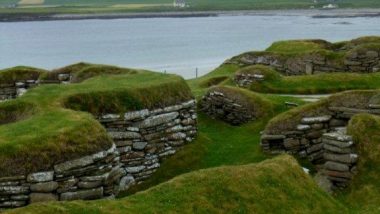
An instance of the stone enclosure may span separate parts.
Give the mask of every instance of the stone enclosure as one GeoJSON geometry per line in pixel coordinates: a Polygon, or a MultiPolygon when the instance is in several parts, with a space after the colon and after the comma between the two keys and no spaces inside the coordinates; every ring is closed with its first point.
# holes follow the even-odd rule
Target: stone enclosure
{"type": "Polygon", "coordinates": [[[271,105],[268,101],[253,93],[248,90],[230,87],[219,86],[211,88],[201,99],[199,105],[199,109],[203,112],[210,116],[224,121],[232,125],[238,125],[243,124],[256,119],[262,117],[266,116],[271,110],[271,105]]]}
{"type": "Polygon", "coordinates": [[[184,145],[194,139],[197,133],[196,100],[190,100],[180,104],[152,110],[147,109],[119,114],[106,114],[98,117],[99,122],[104,126],[115,143],[109,150],[103,151],[77,159],[54,165],[51,171],[37,172],[26,175],[0,178],[0,208],[12,208],[24,206],[30,203],[45,201],[62,200],[79,200],[98,199],[106,197],[113,197],[121,191],[125,191],[132,185],[140,183],[146,179],[159,168],[162,159],[173,154],[184,145]]]}
{"type": "Polygon", "coordinates": [[[299,75],[323,73],[336,72],[352,72],[363,73],[380,72],[380,50],[377,48],[369,49],[365,50],[352,50],[342,53],[336,52],[337,56],[331,57],[330,56],[320,52],[314,52],[292,56],[291,57],[277,53],[265,52],[251,52],[243,54],[226,61],[225,64],[236,64],[241,66],[258,65],[262,65],[269,66],[286,75],[299,75]]]}
{"type": "Polygon", "coordinates": [[[303,158],[308,158],[311,162],[317,166],[317,170],[330,180],[333,188],[342,187],[346,187],[357,171],[356,164],[359,158],[355,148],[355,143],[352,138],[346,132],[346,128],[351,117],[359,113],[364,113],[380,115],[380,110],[378,105],[369,104],[367,98],[365,103],[363,99],[357,98],[357,100],[350,100],[355,98],[346,93],[338,95],[337,99],[341,99],[341,102],[336,102],[320,101],[320,107],[303,111],[299,110],[293,117],[273,122],[265,129],[261,137],[261,146],[264,151],[270,153],[278,153],[285,152],[297,155],[303,158]],[[285,126],[280,123],[284,124],[288,123],[293,125],[286,128],[277,128],[285,126]],[[349,103],[355,103],[356,101],[361,102],[358,107],[349,103]],[[327,106],[324,105],[323,102],[328,102],[327,106]]]}

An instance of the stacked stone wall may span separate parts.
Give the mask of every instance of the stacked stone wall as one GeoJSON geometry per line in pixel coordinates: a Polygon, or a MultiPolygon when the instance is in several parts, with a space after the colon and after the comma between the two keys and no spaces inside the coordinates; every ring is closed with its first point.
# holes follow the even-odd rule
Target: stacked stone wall
{"type": "Polygon", "coordinates": [[[105,114],[98,119],[105,128],[114,141],[120,154],[120,160],[129,176],[129,179],[138,183],[146,179],[160,167],[160,163],[162,159],[175,153],[180,147],[193,140],[197,133],[197,126],[196,103],[194,99],[180,104],[160,109],[150,110],[147,109],[125,113],[124,115],[114,114],[105,114]]]}
{"type": "Polygon", "coordinates": [[[154,173],[160,166],[162,159],[175,153],[184,145],[194,139],[197,133],[197,126],[196,103],[194,99],[180,104],[152,110],[147,109],[119,114],[106,114],[99,117],[99,122],[103,125],[114,142],[110,149],[76,159],[54,165],[50,171],[35,172],[25,175],[0,178],[0,209],[5,209],[21,207],[31,203],[46,201],[69,200],[89,200],[115,196],[121,191],[125,191],[131,186],[142,182],[154,173]]]}
{"type": "Polygon", "coordinates": [[[241,103],[232,97],[218,91],[210,91],[203,97],[200,103],[200,109],[204,112],[212,117],[220,119],[224,121],[233,125],[239,125],[255,119],[253,112],[245,104],[241,103]]]}
{"type": "Polygon", "coordinates": [[[264,151],[270,153],[280,153],[285,152],[297,155],[300,157],[307,158],[313,163],[317,165],[319,170],[321,170],[334,185],[336,187],[343,187],[347,186],[350,180],[356,171],[356,163],[359,158],[355,151],[355,142],[352,141],[352,137],[346,134],[345,130],[351,117],[359,113],[364,113],[380,115],[380,109],[376,106],[369,106],[369,108],[361,109],[342,107],[328,107],[330,114],[320,115],[313,117],[303,117],[299,122],[295,129],[268,134],[264,131],[261,137],[261,146],[264,151]]]}
{"type": "Polygon", "coordinates": [[[317,53],[309,54],[290,58],[268,53],[266,54],[248,53],[227,61],[226,64],[237,64],[241,66],[258,65],[267,65],[286,75],[299,75],[334,72],[346,72],[365,73],[380,72],[380,51],[370,50],[363,53],[354,51],[340,59],[332,59],[317,53]]]}

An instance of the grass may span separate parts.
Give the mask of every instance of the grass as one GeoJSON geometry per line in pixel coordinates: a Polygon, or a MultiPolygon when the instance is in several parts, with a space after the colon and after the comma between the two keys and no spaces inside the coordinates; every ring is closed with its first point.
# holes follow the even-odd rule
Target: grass
{"type": "MultiPolygon", "coordinates": [[[[126,72],[126,74],[115,75],[103,74],[86,80],[79,84],[61,85],[44,85],[30,90],[20,98],[0,104],[0,112],[5,113],[0,117],[2,125],[0,127],[0,162],[1,176],[24,174],[30,172],[50,169],[53,164],[96,152],[109,147],[112,143],[104,129],[93,117],[105,113],[120,113],[130,110],[135,110],[145,108],[155,108],[175,104],[190,99],[192,96],[189,88],[181,77],[139,70],[132,72],[128,69],[119,68],[119,70],[115,70],[115,74],[126,72]]],[[[93,69],[89,76],[94,76],[93,69]]]]}
{"type": "Polygon", "coordinates": [[[10,68],[2,70],[0,70],[0,80],[1,84],[12,84],[17,81],[34,80],[38,79],[39,76],[47,72],[47,71],[42,69],[24,66],[18,66],[16,67],[10,68]]]}
{"type": "MultiPolygon", "coordinates": [[[[303,9],[308,9],[312,6],[320,8],[331,1],[325,0],[319,1],[319,3],[314,3],[309,0],[237,0],[233,1],[227,0],[188,0],[187,3],[190,6],[186,8],[175,8],[171,6],[173,1],[169,0],[111,0],[107,1],[95,0],[45,0],[43,4],[37,5],[33,5],[33,7],[25,7],[21,4],[16,8],[0,8],[0,14],[44,14],[67,13],[77,13],[81,14],[92,13],[141,12],[183,11],[212,11],[249,10],[266,10],[303,9]],[[123,8],[119,6],[123,4],[123,8]]],[[[341,8],[380,8],[380,3],[376,0],[363,0],[359,1],[353,0],[342,0],[337,3],[341,8]]],[[[0,6],[6,7],[12,4],[16,4],[20,2],[20,0],[1,0],[0,6]]]]}
{"type": "Polygon", "coordinates": [[[379,213],[380,195],[380,175],[377,169],[380,163],[380,137],[379,133],[380,127],[380,118],[377,116],[366,114],[360,114],[354,116],[351,120],[348,127],[348,132],[353,136],[356,143],[359,156],[358,169],[358,175],[354,177],[350,188],[339,195],[340,200],[347,204],[351,205],[351,208],[358,211],[357,213],[379,213]]]}
{"type": "Polygon", "coordinates": [[[197,171],[182,175],[148,190],[126,198],[112,201],[108,200],[101,200],[90,202],[73,202],[41,204],[37,204],[8,212],[11,213],[45,213],[49,212],[60,213],[259,213],[347,213],[347,209],[337,202],[330,196],[318,188],[309,175],[305,174],[293,158],[284,155],[261,163],[238,166],[227,166],[197,171]]]}

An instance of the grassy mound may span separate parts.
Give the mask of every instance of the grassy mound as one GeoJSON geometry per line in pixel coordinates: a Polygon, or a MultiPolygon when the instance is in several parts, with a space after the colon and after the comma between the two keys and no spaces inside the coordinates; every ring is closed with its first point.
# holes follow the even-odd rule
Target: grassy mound
{"type": "Polygon", "coordinates": [[[47,71],[42,69],[24,66],[19,66],[15,67],[2,70],[0,70],[0,84],[12,84],[17,81],[36,80],[40,77],[39,76],[47,72],[47,71]]]}
{"type": "Polygon", "coordinates": [[[167,182],[127,198],[113,201],[103,200],[88,202],[70,202],[43,204],[36,204],[23,208],[10,211],[10,213],[46,213],[50,212],[59,213],[337,213],[346,212],[345,208],[317,187],[309,175],[305,174],[295,160],[289,156],[282,156],[257,164],[227,167],[221,167],[197,171],[177,177],[167,182]]]}
{"type": "Polygon", "coordinates": [[[133,69],[123,68],[107,65],[101,65],[93,64],[82,62],[78,63],[63,67],[41,75],[39,80],[58,80],[58,76],[61,74],[68,74],[72,76],[71,82],[78,83],[95,76],[104,75],[111,75],[130,74],[138,72],[133,69]]]}
{"type": "Polygon", "coordinates": [[[96,152],[109,147],[112,142],[108,137],[103,127],[95,120],[93,115],[98,115],[104,113],[118,113],[145,108],[155,108],[178,103],[190,99],[192,95],[187,85],[183,79],[174,75],[167,75],[145,71],[132,70],[119,68],[120,73],[125,70],[127,74],[115,75],[103,75],[101,71],[92,70],[91,74],[102,74],[77,84],[61,85],[44,85],[30,90],[23,96],[14,100],[8,101],[0,104],[0,112],[7,116],[1,116],[0,137],[0,176],[23,174],[34,171],[50,169],[53,164],[96,152]]]}
{"type": "Polygon", "coordinates": [[[380,172],[377,170],[380,163],[380,117],[367,114],[360,114],[354,116],[351,120],[348,127],[348,132],[353,136],[356,143],[359,156],[358,169],[358,175],[354,177],[350,189],[343,193],[341,197],[344,197],[344,201],[348,204],[350,204],[362,213],[378,213],[380,201],[380,172]]]}

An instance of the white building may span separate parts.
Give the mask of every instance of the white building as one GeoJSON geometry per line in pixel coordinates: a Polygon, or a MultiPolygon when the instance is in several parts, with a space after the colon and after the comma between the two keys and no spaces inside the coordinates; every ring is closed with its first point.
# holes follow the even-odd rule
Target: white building
{"type": "Polygon", "coordinates": [[[324,4],[323,9],[334,9],[338,8],[338,5],[334,4],[327,4],[329,5],[325,5],[324,4]]]}
{"type": "Polygon", "coordinates": [[[183,8],[186,7],[186,3],[185,0],[174,0],[173,5],[175,7],[183,8]]]}

